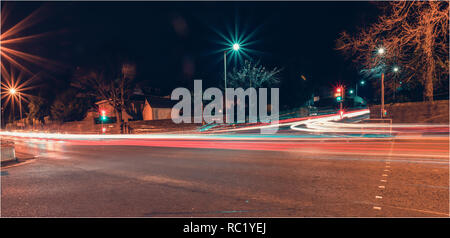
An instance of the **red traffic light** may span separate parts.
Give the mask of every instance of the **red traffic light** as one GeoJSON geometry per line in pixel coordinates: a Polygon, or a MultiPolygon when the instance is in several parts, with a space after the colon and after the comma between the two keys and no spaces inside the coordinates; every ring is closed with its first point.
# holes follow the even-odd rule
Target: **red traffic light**
{"type": "Polygon", "coordinates": [[[339,86],[335,88],[335,91],[334,96],[338,102],[341,102],[343,99],[344,95],[343,94],[343,90],[344,92],[343,86],[339,86]]]}

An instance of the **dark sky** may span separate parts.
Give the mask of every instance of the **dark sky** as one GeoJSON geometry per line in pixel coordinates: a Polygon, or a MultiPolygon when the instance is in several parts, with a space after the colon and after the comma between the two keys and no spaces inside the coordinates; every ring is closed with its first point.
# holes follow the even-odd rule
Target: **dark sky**
{"type": "MultiPolygon", "coordinates": [[[[229,30],[234,34],[236,27],[238,35],[249,36],[249,41],[255,42],[247,46],[251,57],[270,67],[283,68],[280,94],[282,102],[288,98],[289,104],[294,105],[304,99],[309,90],[332,86],[338,82],[354,82],[358,79],[357,70],[339,53],[334,50],[336,37],[343,30],[354,31],[356,27],[369,24],[378,14],[377,8],[369,2],[49,2],[45,3],[33,2],[11,2],[11,15],[2,27],[7,28],[9,24],[15,24],[40,6],[46,9],[42,14],[42,21],[35,24],[28,29],[28,33],[51,32],[49,36],[28,44],[29,51],[66,64],[66,68],[51,75],[63,84],[69,80],[68,72],[77,66],[95,64],[97,58],[118,54],[134,60],[137,64],[139,80],[145,81],[147,86],[160,88],[168,95],[174,87],[192,87],[194,79],[203,79],[205,87],[222,85],[223,69],[223,40],[217,32],[228,35],[229,30]],[[307,78],[306,82],[301,79],[301,74],[307,78]]],[[[236,61],[229,64],[230,70],[236,61]]]]}

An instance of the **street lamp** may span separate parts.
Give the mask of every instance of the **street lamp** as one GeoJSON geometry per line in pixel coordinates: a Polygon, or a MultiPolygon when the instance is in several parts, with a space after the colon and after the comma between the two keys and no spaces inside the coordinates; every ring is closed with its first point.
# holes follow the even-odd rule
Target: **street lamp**
{"type": "Polygon", "coordinates": [[[236,52],[240,50],[240,45],[239,43],[235,43],[231,46],[233,47],[230,49],[225,50],[224,53],[224,87],[225,85],[224,90],[226,90],[227,86],[226,80],[227,78],[227,58],[226,56],[228,52],[232,49],[232,50],[236,51],[236,52]]]}
{"type": "MultiPolygon", "coordinates": [[[[224,92],[226,92],[227,84],[227,53],[231,50],[236,51],[236,52],[240,50],[240,48],[241,48],[239,43],[234,43],[231,48],[224,51],[224,92]]],[[[224,111],[224,116],[226,113],[226,108],[224,111]]]]}
{"type": "MultiPolygon", "coordinates": [[[[385,117],[384,116],[384,72],[382,72],[381,77],[381,118],[385,117]]],[[[377,52],[379,55],[383,55],[385,53],[385,49],[383,47],[379,47],[381,48],[378,48],[377,52]]]]}
{"type": "Polygon", "coordinates": [[[15,96],[17,93],[18,99],[19,97],[19,101],[20,117],[20,122],[22,119],[22,113],[21,100],[21,96],[19,91],[15,88],[11,88],[9,89],[9,93],[11,96],[15,96]]]}
{"type": "Polygon", "coordinates": [[[234,43],[236,44],[233,44],[233,50],[238,51],[240,49],[240,45],[238,43],[234,43]]]}
{"type": "MultiPolygon", "coordinates": [[[[355,92],[355,96],[358,96],[358,83],[356,83],[355,92]]],[[[361,86],[364,86],[365,85],[365,81],[363,80],[360,81],[361,86]]]]}
{"type": "MultiPolygon", "coordinates": [[[[393,100],[395,103],[396,93],[396,89],[397,91],[396,84],[396,77],[394,77],[394,83],[393,96],[393,100]]],[[[393,72],[396,74],[398,73],[400,69],[399,68],[398,66],[394,66],[393,68],[393,72]]]]}

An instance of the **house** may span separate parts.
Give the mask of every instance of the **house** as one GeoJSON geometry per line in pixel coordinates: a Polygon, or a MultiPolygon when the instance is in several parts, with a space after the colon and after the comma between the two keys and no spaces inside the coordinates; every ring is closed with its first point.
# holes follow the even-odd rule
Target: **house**
{"type": "MultiPolygon", "coordinates": [[[[172,101],[169,96],[162,97],[156,96],[133,95],[130,101],[132,102],[128,105],[127,110],[122,112],[122,118],[124,122],[135,120],[154,120],[171,119],[172,108],[178,101],[172,101]]],[[[96,112],[91,112],[91,118],[93,117],[96,122],[100,122],[101,116],[105,116],[105,121],[111,122],[115,122],[117,120],[115,111],[114,109],[107,100],[104,100],[96,102],[97,108],[98,108],[96,112]]]]}
{"type": "Polygon", "coordinates": [[[145,98],[144,107],[142,112],[143,120],[156,120],[169,119],[173,118],[171,117],[172,107],[178,102],[176,101],[172,101],[169,96],[164,97],[152,96],[146,96],[145,98]]]}

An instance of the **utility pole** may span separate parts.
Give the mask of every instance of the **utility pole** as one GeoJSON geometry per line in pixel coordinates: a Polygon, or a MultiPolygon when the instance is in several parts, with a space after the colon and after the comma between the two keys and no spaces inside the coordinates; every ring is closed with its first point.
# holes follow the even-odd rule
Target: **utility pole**
{"type": "Polygon", "coordinates": [[[224,91],[226,90],[227,84],[227,59],[226,55],[228,51],[227,49],[225,52],[224,50],[224,91]]]}
{"type": "Polygon", "coordinates": [[[226,97],[227,79],[227,59],[226,55],[229,50],[225,50],[224,53],[224,95],[224,108],[223,112],[224,122],[226,121],[226,114],[227,106],[226,97]]]}
{"type": "Polygon", "coordinates": [[[24,124],[21,123],[23,123],[22,120],[22,112],[21,97],[20,92],[18,92],[19,102],[20,116],[20,124],[22,129],[24,128],[24,124]]]}

